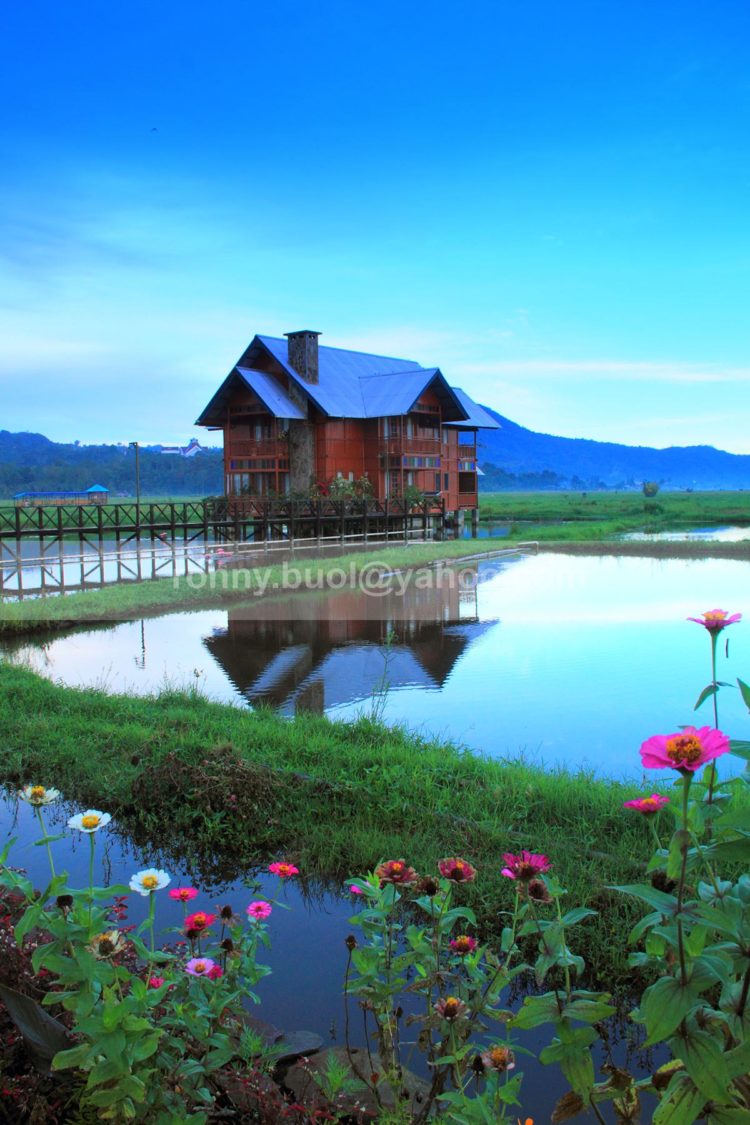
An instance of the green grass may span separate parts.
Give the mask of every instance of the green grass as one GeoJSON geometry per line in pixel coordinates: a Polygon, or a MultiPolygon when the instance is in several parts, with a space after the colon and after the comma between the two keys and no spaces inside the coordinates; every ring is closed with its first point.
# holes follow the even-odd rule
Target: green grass
{"type": "Polygon", "coordinates": [[[612,970],[612,943],[617,933],[620,970],[623,927],[632,920],[632,906],[604,888],[611,883],[637,880],[651,851],[645,825],[639,817],[622,812],[622,801],[637,793],[634,787],[558,770],[548,772],[520,761],[488,760],[457,747],[384,726],[367,717],[350,725],[307,714],[290,721],[263,710],[255,712],[207,701],[198,695],[167,693],[157,698],[132,698],[58,686],[17,665],[0,664],[0,713],[3,735],[0,751],[0,781],[15,786],[32,781],[61,788],[68,799],[107,810],[138,841],[167,849],[179,848],[203,859],[204,869],[230,879],[279,853],[291,858],[307,874],[335,880],[367,869],[381,859],[403,857],[423,871],[433,871],[439,857],[463,854],[482,871],[476,886],[467,891],[486,929],[498,926],[498,911],[509,905],[512,889],[500,875],[502,853],[527,848],[548,853],[573,902],[595,905],[602,913],[589,927],[588,949],[602,972],[612,970]]]}
{"type": "Polygon", "coordinates": [[[494,520],[523,521],[559,520],[599,524],[603,533],[610,534],[647,526],[654,528],[719,525],[725,523],[750,524],[750,493],[731,491],[703,492],[660,492],[652,499],[645,498],[641,492],[508,492],[480,494],[480,519],[488,521],[494,520]]]}
{"type": "MultiPolygon", "coordinates": [[[[8,598],[0,602],[0,635],[68,627],[79,624],[128,619],[148,614],[240,602],[265,582],[269,591],[283,580],[282,564],[245,570],[230,568],[208,575],[205,582],[199,582],[200,576],[156,579],[140,582],[113,584],[94,591],[44,597],[19,601],[8,598]]],[[[316,558],[313,552],[298,552],[289,566],[320,566],[324,572],[352,568],[355,575],[364,568],[378,563],[389,569],[427,565],[441,559],[459,558],[508,548],[506,539],[484,539],[480,541],[454,540],[440,543],[422,542],[405,547],[376,548],[323,559],[316,558]]]]}

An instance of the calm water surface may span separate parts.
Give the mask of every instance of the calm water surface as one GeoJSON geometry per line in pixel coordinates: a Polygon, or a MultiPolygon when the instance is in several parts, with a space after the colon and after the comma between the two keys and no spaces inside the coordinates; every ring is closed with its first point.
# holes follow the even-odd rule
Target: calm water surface
{"type": "MultiPolygon", "coordinates": [[[[484,561],[464,570],[463,584],[433,581],[432,587],[375,597],[351,590],[288,596],[286,600],[256,599],[247,605],[175,614],[5,646],[5,653],[28,659],[36,669],[66,684],[137,693],[154,692],[165,686],[198,687],[214,698],[246,705],[270,703],[286,716],[304,708],[347,719],[376,710],[389,722],[458,742],[492,757],[523,755],[549,765],[586,766],[605,776],[640,778],[639,744],[651,734],[669,732],[687,723],[712,723],[710,706],[693,715],[693,704],[710,675],[708,634],[685,618],[716,606],[745,613],[747,621],[728,629],[729,661],[721,644],[719,679],[750,678],[750,590],[748,563],[732,560],[677,560],[541,555],[484,561]]],[[[720,697],[720,726],[735,738],[749,738],[748,716],[736,690],[725,688],[720,697]]]]}

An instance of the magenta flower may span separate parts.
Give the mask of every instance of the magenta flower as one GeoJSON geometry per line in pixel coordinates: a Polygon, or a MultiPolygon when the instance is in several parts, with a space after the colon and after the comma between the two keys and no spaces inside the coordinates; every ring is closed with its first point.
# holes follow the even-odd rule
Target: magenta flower
{"type": "Polygon", "coordinates": [[[727,626],[740,621],[742,617],[742,613],[736,613],[730,616],[726,611],[719,609],[705,611],[701,618],[689,617],[687,620],[703,625],[712,635],[717,635],[727,626]]]}
{"type": "Polygon", "coordinates": [[[199,957],[190,959],[185,966],[185,970],[188,974],[196,976],[210,976],[211,971],[216,967],[215,963],[212,959],[199,957]]]}
{"type": "Polygon", "coordinates": [[[165,978],[158,976],[152,976],[148,978],[147,985],[148,988],[155,989],[159,988],[165,984],[165,978]]]}
{"type": "Polygon", "coordinates": [[[223,969],[217,964],[213,964],[210,968],[205,975],[212,980],[217,980],[221,978],[224,974],[223,969]]]}
{"type": "Polygon", "coordinates": [[[168,893],[169,897],[176,901],[187,902],[195,898],[199,893],[197,889],[190,887],[177,887],[169,890],[168,893]]]}
{"type": "Polygon", "coordinates": [[[186,930],[190,930],[203,931],[212,925],[216,919],[216,914],[200,911],[189,915],[184,920],[184,926],[186,930]]]}
{"type": "Polygon", "coordinates": [[[523,850],[518,854],[504,853],[503,857],[506,867],[502,869],[501,874],[509,878],[527,882],[531,880],[541,873],[550,869],[551,864],[546,856],[523,850]]]}
{"type": "Polygon", "coordinates": [[[354,895],[360,896],[364,893],[361,887],[355,884],[351,884],[349,888],[350,893],[354,895]]]}
{"type": "Polygon", "coordinates": [[[299,869],[292,864],[284,862],[275,862],[270,864],[268,869],[270,873],[278,876],[283,879],[299,874],[299,869]]]}
{"type": "Polygon", "coordinates": [[[387,884],[402,885],[409,885],[415,882],[418,878],[416,870],[409,866],[404,859],[386,861],[376,868],[375,874],[380,880],[381,888],[387,884]]]}
{"type": "Polygon", "coordinates": [[[454,952],[460,956],[465,956],[475,951],[477,947],[477,940],[471,936],[467,935],[457,935],[457,937],[449,942],[449,946],[454,952]]]}
{"type": "Polygon", "coordinates": [[[257,921],[262,921],[269,917],[272,912],[272,908],[271,904],[264,900],[258,900],[250,903],[246,909],[247,915],[257,921]]]}
{"type": "Polygon", "coordinates": [[[630,800],[623,803],[623,808],[632,808],[647,816],[656,814],[669,802],[669,798],[653,793],[652,796],[630,800]]]}
{"type": "Polygon", "coordinates": [[[465,1003],[458,998],[453,996],[446,996],[437,1000],[433,1006],[433,1010],[442,1018],[451,1022],[466,1015],[468,1009],[465,1003]]]}
{"type": "Polygon", "coordinates": [[[457,857],[449,857],[439,861],[438,868],[441,876],[453,882],[462,882],[469,883],[474,881],[477,873],[475,868],[465,860],[457,857]]]}
{"type": "Polygon", "coordinates": [[[698,729],[688,726],[673,734],[652,736],[643,743],[640,749],[642,763],[645,768],[661,769],[667,767],[683,771],[694,772],[704,764],[728,752],[730,748],[729,740],[722,732],[707,726],[698,729]]]}

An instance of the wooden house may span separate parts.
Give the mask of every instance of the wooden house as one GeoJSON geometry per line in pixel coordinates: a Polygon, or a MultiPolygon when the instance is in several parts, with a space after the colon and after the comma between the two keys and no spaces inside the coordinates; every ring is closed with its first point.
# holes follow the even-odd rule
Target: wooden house
{"type": "Polygon", "coordinates": [[[461,390],[450,386],[438,367],[424,368],[416,362],[318,345],[318,331],[287,332],[285,339],[256,335],[196,421],[198,425],[223,431],[226,496],[268,497],[309,493],[317,487],[324,495],[335,481],[368,481],[377,499],[403,497],[409,488],[444,500],[446,510],[477,509],[477,430],[500,428],[496,422],[461,390]]]}

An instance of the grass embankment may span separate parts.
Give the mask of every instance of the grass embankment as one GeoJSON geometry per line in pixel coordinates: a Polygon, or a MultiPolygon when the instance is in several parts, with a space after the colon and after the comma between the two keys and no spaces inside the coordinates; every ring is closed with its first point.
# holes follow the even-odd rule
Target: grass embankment
{"type": "Polygon", "coordinates": [[[355,579],[365,569],[380,565],[387,570],[429,565],[443,559],[449,560],[505,549],[510,545],[505,538],[415,543],[401,547],[376,548],[324,558],[315,557],[313,552],[299,551],[285,563],[265,564],[246,569],[226,568],[209,574],[153,579],[141,582],[115,583],[98,590],[17,601],[10,598],[0,602],[0,635],[63,628],[79,624],[125,620],[149,614],[214,606],[245,600],[256,590],[263,589],[270,595],[283,591],[284,566],[301,569],[312,568],[316,575],[340,574],[342,569],[355,579]]]}
{"type": "Polygon", "coordinates": [[[480,493],[480,520],[485,521],[572,521],[579,526],[575,530],[575,538],[587,537],[588,530],[596,538],[645,528],[652,531],[727,524],[750,524],[750,493],[725,491],[709,492],[659,492],[654,498],[647,498],[640,492],[534,492],[480,493]]]}
{"type": "Polygon", "coordinates": [[[635,793],[635,788],[559,771],[546,772],[517,761],[495,761],[365,719],[350,725],[307,714],[287,722],[271,712],[250,712],[195,696],[167,693],[153,700],[62,688],[17,665],[0,665],[0,713],[3,735],[0,751],[0,780],[13,786],[31,781],[60,787],[68,799],[109,811],[136,839],[158,847],[186,849],[225,877],[235,877],[278,853],[294,860],[304,873],[336,879],[371,868],[379,859],[405,857],[421,871],[433,871],[438,858],[455,853],[467,857],[481,870],[481,879],[466,891],[486,926],[497,925],[497,911],[511,905],[512,887],[500,875],[502,853],[527,848],[548,854],[573,903],[592,904],[603,912],[588,928],[588,953],[611,973],[615,938],[620,972],[624,972],[622,945],[632,906],[604,889],[608,883],[637,880],[651,851],[645,825],[639,817],[622,811],[622,801],[635,793]]]}

